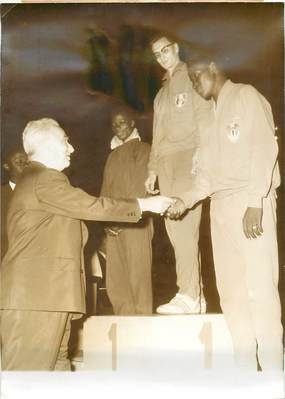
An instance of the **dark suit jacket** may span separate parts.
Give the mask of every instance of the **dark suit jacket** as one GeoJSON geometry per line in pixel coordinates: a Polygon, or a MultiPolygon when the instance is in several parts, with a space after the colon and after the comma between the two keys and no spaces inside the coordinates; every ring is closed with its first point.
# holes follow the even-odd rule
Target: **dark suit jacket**
{"type": "Polygon", "coordinates": [[[7,251],[8,247],[7,226],[7,219],[8,207],[11,200],[13,194],[13,190],[12,189],[9,184],[1,185],[1,261],[7,251]]]}
{"type": "Polygon", "coordinates": [[[140,218],[141,214],[137,200],[116,200],[105,198],[96,198],[89,195],[80,189],[72,187],[64,173],[48,168],[37,162],[32,162],[25,170],[20,181],[17,185],[12,198],[8,213],[8,232],[9,246],[8,251],[3,261],[1,273],[2,296],[1,305],[3,309],[58,311],[85,312],[83,248],[87,238],[87,230],[81,219],[87,220],[137,222],[140,218]]]}
{"type": "MultiPolygon", "coordinates": [[[[142,142],[137,139],[133,139],[116,148],[109,154],[104,170],[103,180],[100,195],[115,198],[132,198],[136,197],[143,198],[147,195],[144,183],[148,176],[147,168],[150,150],[150,145],[146,143],[142,142]]],[[[152,228],[151,218],[144,218],[137,225],[126,223],[108,224],[108,227],[130,228],[134,231],[139,228],[148,226],[151,230],[152,228]]]]}

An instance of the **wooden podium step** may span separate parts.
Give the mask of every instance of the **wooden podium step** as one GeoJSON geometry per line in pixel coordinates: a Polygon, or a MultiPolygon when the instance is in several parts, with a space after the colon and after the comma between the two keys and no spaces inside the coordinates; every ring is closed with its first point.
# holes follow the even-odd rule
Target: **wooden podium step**
{"type": "Polygon", "coordinates": [[[107,370],[128,371],[132,370],[143,371],[148,370],[153,372],[158,371],[175,372],[180,369],[207,370],[213,370],[228,369],[234,367],[233,351],[231,338],[223,316],[219,314],[209,314],[205,315],[157,316],[142,317],[104,316],[91,317],[84,322],[83,332],[83,363],[79,370],[107,370]]]}
{"type": "Polygon", "coordinates": [[[63,372],[2,372],[0,376],[1,398],[10,399],[46,399],[64,397],[70,399],[87,398],[95,396],[101,398],[124,397],[124,399],[135,399],[159,398],[168,399],[189,397],[196,399],[210,399],[214,398],[225,399],[284,399],[284,373],[270,374],[256,372],[244,373],[234,368],[232,341],[222,314],[208,314],[206,315],[133,317],[95,316],[86,320],[80,334],[83,353],[83,361],[76,361],[75,373],[63,372]]]}

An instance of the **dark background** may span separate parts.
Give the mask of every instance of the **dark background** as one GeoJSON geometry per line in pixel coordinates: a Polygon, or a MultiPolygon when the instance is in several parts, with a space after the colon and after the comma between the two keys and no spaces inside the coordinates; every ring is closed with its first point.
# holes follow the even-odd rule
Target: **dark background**
{"type": "MultiPolygon", "coordinates": [[[[73,184],[78,185],[95,196],[99,193],[103,168],[108,153],[111,135],[110,124],[110,113],[114,105],[124,101],[137,112],[137,124],[142,137],[151,143],[152,131],[152,106],[163,72],[152,57],[148,44],[153,35],[162,33],[174,36],[180,44],[182,60],[202,51],[227,62],[229,76],[236,82],[251,83],[269,100],[272,106],[279,140],[281,172],[283,176],[283,110],[284,106],[283,19],[283,3],[209,3],[167,4],[35,4],[2,5],[1,112],[1,151],[3,160],[9,150],[21,144],[21,133],[29,120],[45,117],[51,117],[57,120],[67,132],[75,149],[71,166],[67,172],[73,184]]],[[[171,298],[175,291],[175,271],[173,254],[160,219],[155,217],[156,232],[153,244],[154,253],[153,272],[154,298],[155,306],[171,298]]],[[[218,297],[215,286],[209,231],[208,202],[205,203],[200,240],[203,276],[208,309],[213,312],[219,311],[218,297]]],[[[284,224],[283,185],[279,190],[279,209],[278,218],[280,261],[280,270],[283,275],[284,255],[284,224]]],[[[88,222],[90,238],[86,251],[87,259],[100,241],[100,225],[88,222]]],[[[280,285],[283,296],[283,276],[280,285]]]]}

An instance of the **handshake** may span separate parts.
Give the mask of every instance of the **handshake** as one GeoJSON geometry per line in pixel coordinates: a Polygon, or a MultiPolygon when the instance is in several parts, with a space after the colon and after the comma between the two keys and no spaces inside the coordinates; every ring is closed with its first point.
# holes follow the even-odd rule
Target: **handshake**
{"type": "Polygon", "coordinates": [[[184,203],[181,199],[172,197],[173,198],[158,195],[153,197],[143,198],[139,199],[140,206],[142,211],[146,211],[160,214],[175,220],[175,219],[179,219],[182,214],[186,211],[186,207],[184,203]]]}
{"type": "MultiPolygon", "coordinates": [[[[170,197],[160,196],[161,195],[155,196],[159,193],[159,189],[155,189],[155,184],[157,177],[154,172],[149,172],[148,177],[145,182],[145,186],[147,193],[154,196],[147,198],[139,200],[145,202],[146,207],[149,207],[149,209],[141,209],[144,211],[148,211],[158,213],[167,217],[171,219],[179,219],[184,212],[186,211],[186,207],[184,203],[181,199],[175,197],[169,198],[170,197]]],[[[142,203],[141,206],[142,208],[144,206],[142,203]]]]}

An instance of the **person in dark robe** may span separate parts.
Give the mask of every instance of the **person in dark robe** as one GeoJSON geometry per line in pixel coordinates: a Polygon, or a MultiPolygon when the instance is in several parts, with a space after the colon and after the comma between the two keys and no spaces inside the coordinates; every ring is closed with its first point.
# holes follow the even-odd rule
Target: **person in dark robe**
{"type": "MultiPolygon", "coordinates": [[[[123,223],[109,224],[106,229],[106,284],[107,292],[115,314],[121,315],[152,314],[152,284],[151,279],[153,227],[151,218],[145,218],[135,225],[123,223]]],[[[149,158],[150,148],[149,144],[142,142],[140,135],[135,125],[134,117],[130,110],[124,107],[120,107],[112,114],[112,128],[114,135],[111,141],[111,150],[105,166],[101,195],[116,198],[146,197],[144,182],[147,176],[147,166],[149,158]]]]}

